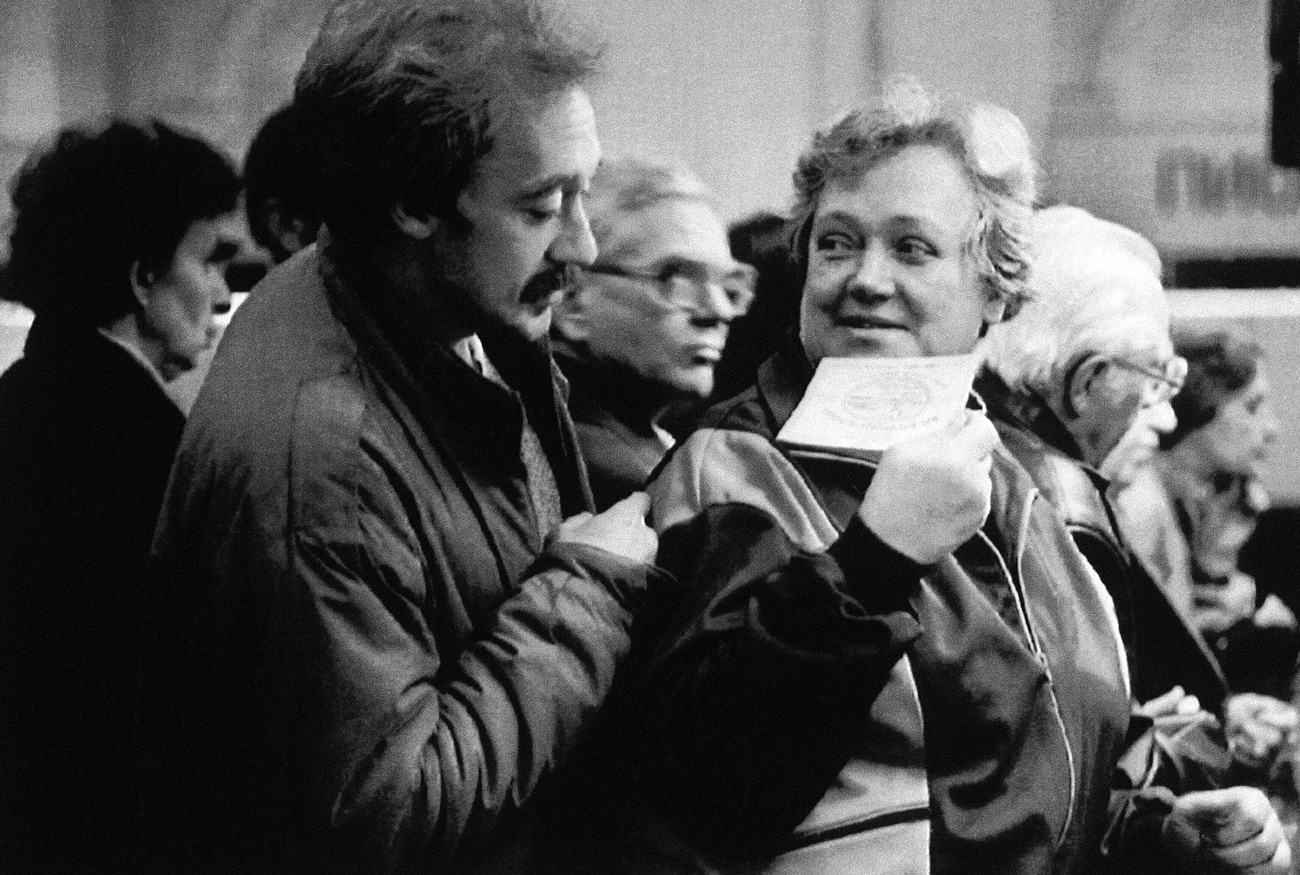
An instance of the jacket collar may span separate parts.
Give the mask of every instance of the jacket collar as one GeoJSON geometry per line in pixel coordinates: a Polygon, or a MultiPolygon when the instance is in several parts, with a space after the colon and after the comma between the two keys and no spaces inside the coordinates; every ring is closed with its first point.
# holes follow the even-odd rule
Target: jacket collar
{"type": "Polygon", "coordinates": [[[580,409],[594,416],[604,414],[639,436],[660,439],[655,426],[672,404],[677,395],[659,384],[645,378],[629,366],[617,362],[594,360],[590,355],[559,338],[552,338],[552,352],[569,385],[570,407],[579,422],[585,419],[580,409]]]}
{"type": "MultiPolygon", "coordinates": [[[[1013,390],[1000,376],[985,368],[977,376],[974,387],[984,400],[991,417],[1009,422],[1032,434],[1052,449],[1082,464],[1083,451],[1065,426],[1042,398],[1035,393],[1013,390]]],[[[1085,466],[1095,473],[1095,469],[1085,466]]]]}
{"type": "Polygon", "coordinates": [[[502,468],[497,474],[521,475],[520,449],[525,416],[540,440],[557,479],[565,515],[592,508],[590,490],[567,409],[567,383],[552,359],[546,337],[533,344],[504,330],[479,333],[487,357],[503,382],[489,378],[420,328],[396,303],[400,298],[378,271],[368,269],[364,260],[342,251],[328,240],[319,245],[319,272],[333,309],[371,361],[420,416],[424,429],[454,445],[461,457],[481,460],[488,468],[502,468]]]}
{"type": "Polygon", "coordinates": [[[175,407],[175,402],[167,392],[161,376],[143,356],[98,328],[48,316],[35,317],[24,342],[24,356],[36,360],[41,360],[58,372],[70,374],[80,380],[91,374],[107,379],[105,372],[114,380],[143,385],[150,384],[175,407]]]}
{"type": "Polygon", "coordinates": [[[814,373],[814,368],[809,361],[795,332],[791,331],[786,336],[774,355],[760,366],[757,377],[757,393],[772,420],[768,423],[774,435],[785,424],[802,398],[814,373]]]}
{"type": "Polygon", "coordinates": [[[1083,462],[1076,444],[1054,414],[1037,396],[1013,391],[996,374],[984,369],[977,378],[976,385],[984,394],[990,417],[997,427],[1004,445],[1031,477],[1048,502],[1057,508],[1071,526],[1086,528],[1111,543],[1116,550],[1122,550],[1122,540],[1106,495],[1110,483],[1099,471],[1083,462]],[[1068,438],[1071,450],[1063,447],[1068,438]]]}

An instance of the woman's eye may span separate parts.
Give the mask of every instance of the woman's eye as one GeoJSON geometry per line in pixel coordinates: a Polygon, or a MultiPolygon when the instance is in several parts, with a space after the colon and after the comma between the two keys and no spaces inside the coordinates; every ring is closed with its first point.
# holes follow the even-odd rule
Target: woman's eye
{"type": "Polygon", "coordinates": [[[831,255],[844,255],[856,251],[856,246],[852,238],[844,233],[835,232],[821,235],[816,240],[817,251],[831,255]]]}
{"type": "Polygon", "coordinates": [[[896,252],[909,259],[921,259],[933,257],[937,255],[935,248],[926,241],[915,237],[906,237],[900,239],[895,245],[896,252]]]}

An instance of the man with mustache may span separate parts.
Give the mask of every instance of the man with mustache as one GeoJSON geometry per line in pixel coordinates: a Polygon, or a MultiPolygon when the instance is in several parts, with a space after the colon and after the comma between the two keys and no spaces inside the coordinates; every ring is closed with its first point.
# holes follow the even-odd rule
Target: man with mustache
{"type": "Polygon", "coordinates": [[[573,269],[597,258],[584,202],[601,153],[584,84],[597,55],[535,0],[358,0],[331,10],[298,78],[293,106],[313,157],[325,227],[314,246],[273,270],[233,320],[187,429],[156,539],[148,592],[141,723],[149,871],[332,872],[527,871],[540,788],[562,763],[607,694],[635,617],[649,605],[656,538],[644,521],[646,498],[640,493],[595,516],[585,469],[546,340],[552,308],[573,269]]]}
{"type": "Polygon", "coordinates": [[[600,254],[596,263],[584,268],[557,308],[553,331],[559,362],[571,386],[569,402],[598,506],[606,507],[641,487],[674,441],[660,421],[676,407],[688,410],[709,397],[731,321],[746,311],[753,297],[753,269],[731,257],[726,230],[701,183],[687,171],[667,164],[628,157],[606,160],[595,176],[589,200],[590,220],[600,254]]]}

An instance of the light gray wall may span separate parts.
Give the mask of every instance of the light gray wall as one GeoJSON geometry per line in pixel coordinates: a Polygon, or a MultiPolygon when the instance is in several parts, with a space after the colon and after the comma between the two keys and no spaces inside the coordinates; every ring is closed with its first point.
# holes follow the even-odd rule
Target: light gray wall
{"type": "MultiPolygon", "coordinates": [[[[1300,254],[1300,177],[1291,172],[1269,173],[1265,164],[1268,70],[1265,48],[1267,0],[618,0],[567,0],[609,39],[608,70],[593,92],[603,144],[608,151],[644,151],[689,163],[713,187],[727,218],[788,204],[792,163],[814,129],[837,111],[871,98],[891,75],[909,73],[935,91],[1001,103],[1021,116],[1040,149],[1046,199],[1073,202],[1134,227],[1154,240],[1165,255],[1300,254]],[[1261,201],[1261,184],[1282,194],[1261,201]],[[1156,198],[1162,181],[1175,196],[1156,198]]],[[[63,124],[101,112],[157,113],[198,130],[238,157],[265,114],[288,98],[294,73],[328,3],[324,0],[5,0],[0,3],[0,178],[7,178],[36,141],[63,124]]],[[[1291,367],[1300,344],[1300,320],[1272,293],[1239,293],[1226,299],[1255,315],[1242,324],[1271,350],[1286,435],[1278,449],[1271,484],[1281,500],[1300,503],[1300,374],[1291,367]]],[[[15,353],[23,320],[0,310],[0,366],[15,353]]],[[[1178,306],[1191,319],[1211,299],[1190,295],[1178,306]]]]}

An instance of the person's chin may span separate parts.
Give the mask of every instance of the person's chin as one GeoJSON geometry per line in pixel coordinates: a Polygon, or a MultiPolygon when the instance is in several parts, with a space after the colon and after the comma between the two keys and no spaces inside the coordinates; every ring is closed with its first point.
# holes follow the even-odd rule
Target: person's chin
{"type": "Polygon", "coordinates": [[[1108,478],[1115,487],[1122,489],[1133,483],[1137,478],[1140,471],[1151,461],[1152,453],[1140,453],[1138,454],[1131,454],[1119,462],[1113,471],[1103,466],[1101,470],[1102,475],[1108,478]]]}
{"type": "Polygon", "coordinates": [[[552,316],[552,310],[548,302],[540,306],[523,304],[506,321],[507,326],[528,341],[535,342],[541,339],[549,332],[552,316]]]}
{"type": "Polygon", "coordinates": [[[169,383],[191,371],[196,367],[196,359],[188,357],[174,357],[164,362],[159,370],[164,381],[169,383]]]}
{"type": "Polygon", "coordinates": [[[689,398],[707,398],[712,392],[714,381],[714,365],[698,363],[677,368],[667,379],[662,379],[662,384],[674,394],[689,398]]]}
{"type": "Polygon", "coordinates": [[[838,330],[834,343],[830,345],[827,355],[831,357],[855,358],[864,357],[915,357],[925,355],[911,333],[899,329],[855,328],[838,330]]]}

